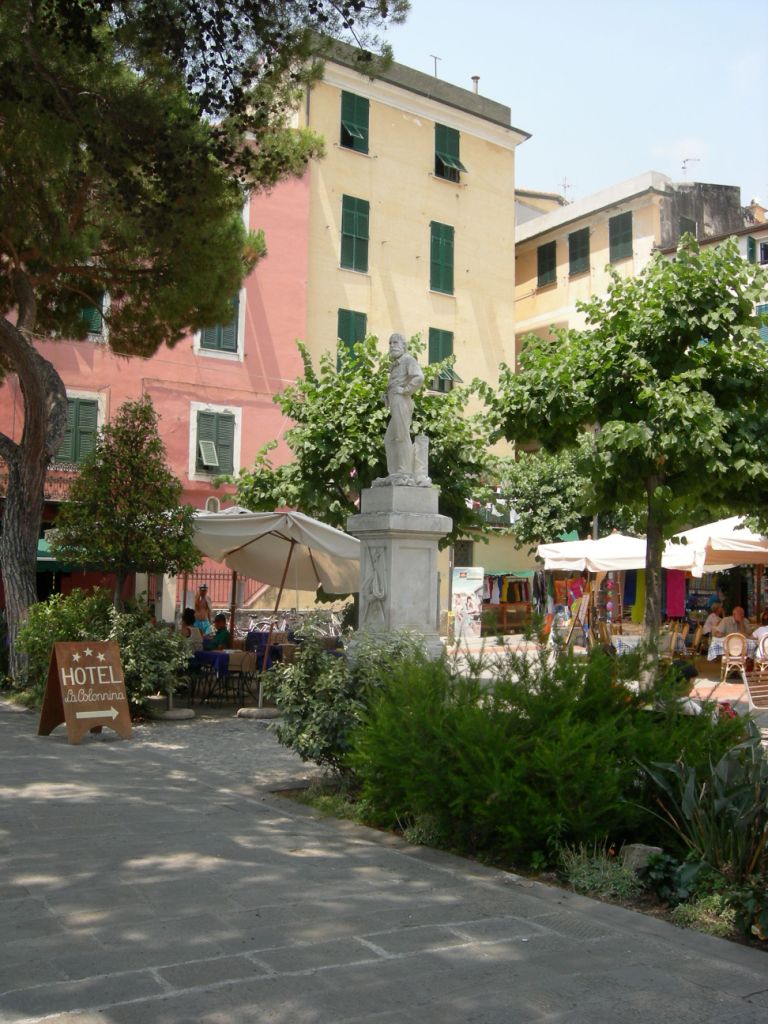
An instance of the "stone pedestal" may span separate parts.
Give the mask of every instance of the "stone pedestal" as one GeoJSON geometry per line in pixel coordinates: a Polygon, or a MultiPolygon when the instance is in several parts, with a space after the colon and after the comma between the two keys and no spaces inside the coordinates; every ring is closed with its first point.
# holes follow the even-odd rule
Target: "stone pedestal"
{"type": "Polygon", "coordinates": [[[361,541],[360,630],[377,631],[407,629],[416,631],[425,636],[427,653],[436,657],[444,650],[438,632],[438,584],[437,565],[438,541],[452,529],[452,519],[438,513],[438,491],[432,487],[402,486],[381,486],[362,491],[360,514],[349,517],[346,529],[361,541]]]}

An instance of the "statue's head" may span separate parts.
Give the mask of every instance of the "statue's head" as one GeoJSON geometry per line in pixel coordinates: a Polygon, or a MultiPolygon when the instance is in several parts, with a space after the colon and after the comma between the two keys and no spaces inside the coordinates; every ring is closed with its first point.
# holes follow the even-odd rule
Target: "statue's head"
{"type": "Polygon", "coordinates": [[[398,358],[406,352],[406,340],[403,334],[395,331],[389,338],[389,351],[391,356],[398,358]]]}

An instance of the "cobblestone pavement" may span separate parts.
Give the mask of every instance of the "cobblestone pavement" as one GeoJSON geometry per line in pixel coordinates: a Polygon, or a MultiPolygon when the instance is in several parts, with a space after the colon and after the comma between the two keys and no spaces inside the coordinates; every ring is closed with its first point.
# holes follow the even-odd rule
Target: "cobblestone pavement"
{"type": "Polygon", "coordinates": [[[191,722],[138,725],[129,742],[109,731],[71,747],[61,727],[48,737],[37,737],[37,716],[12,710],[0,701],[0,1021],[4,1024],[610,1024],[767,1024],[768,972],[764,954],[438,852],[407,845],[396,837],[326,818],[267,791],[307,774],[307,767],[279,746],[261,722],[214,714],[191,722]]]}

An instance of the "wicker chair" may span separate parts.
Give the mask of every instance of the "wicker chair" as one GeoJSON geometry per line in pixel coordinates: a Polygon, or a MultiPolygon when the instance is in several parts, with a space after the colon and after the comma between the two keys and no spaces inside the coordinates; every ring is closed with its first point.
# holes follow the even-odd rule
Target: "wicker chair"
{"type": "Polygon", "coordinates": [[[729,633],[724,639],[724,650],[721,665],[721,683],[725,682],[730,672],[734,670],[738,670],[747,688],[748,686],[746,670],[747,654],[747,644],[746,639],[741,633],[729,633]]]}

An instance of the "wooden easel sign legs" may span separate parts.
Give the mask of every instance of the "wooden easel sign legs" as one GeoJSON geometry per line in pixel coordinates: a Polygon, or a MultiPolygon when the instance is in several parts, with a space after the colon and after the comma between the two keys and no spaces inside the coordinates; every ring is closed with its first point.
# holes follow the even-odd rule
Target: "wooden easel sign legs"
{"type": "Polygon", "coordinates": [[[65,723],[70,744],[78,744],[89,731],[99,732],[106,725],[125,739],[131,738],[131,721],[118,644],[113,641],[57,642],[53,648],[39,725],[38,735],[49,735],[58,725],[65,723]]]}

